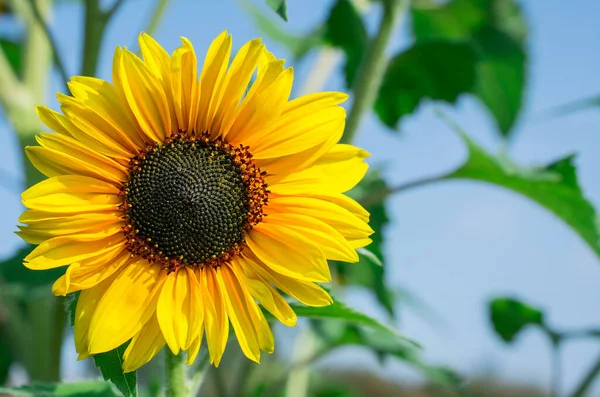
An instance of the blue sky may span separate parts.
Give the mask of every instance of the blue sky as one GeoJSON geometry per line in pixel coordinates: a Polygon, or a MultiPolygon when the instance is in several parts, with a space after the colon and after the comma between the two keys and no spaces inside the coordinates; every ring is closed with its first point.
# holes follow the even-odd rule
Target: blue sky
{"type": "MultiPolygon", "coordinates": [[[[547,385],[550,367],[546,340],[536,331],[526,332],[513,347],[507,348],[493,335],[486,317],[486,302],[492,295],[507,294],[517,296],[545,308],[550,322],[563,329],[600,325],[598,305],[600,301],[600,262],[583,241],[555,217],[526,199],[496,187],[470,182],[445,182],[405,193],[392,199],[389,208],[394,222],[387,232],[388,275],[391,284],[411,290],[433,308],[441,320],[432,322],[407,309],[401,313],[399,323],[403,332],[425,345],[425,356],[435,362],[451,365],[467,373],[492,372],[501,377],[547,385]]],[[[515,160],[525,165],[546,163],[570,153],[576,153],[580,180],[586,196],[600,206],[600,130],[600,112],[589,111],[554,120],[540,121],[540,115],[553,106],[582,98],[600,94],[598,33],[597,17],[600,13],[600,3],[593,0],[580,0],[578,6],[559,0],[521,1],[530,24],[530,71],[524,111],[515,131],[515,138],[507,149],[515,160]]],[[[365,118],[356,143],[372,153],[371,164],[386,163],[389,180],[398,183],[446,171],[460,164],[466,153],[458,138],[432,114],[432,106],[426,105],[403,123],[399,134],[391,133],[372,116],[365,118]]],[[[186,36],[193,42],[199,54],[203,54],[213,37],[226,28],[232,33],[236,48],[260,33],[238,3],[232,0],[216,1],[173,0],[155,37],[170,51],[178,45],[179,36],[186,36]]],[[[112,53],[117,45],[133,46],[153,1],[128,0],[111,24],[103,46],[99,77],[110,79],[112,53]]],[[[63,2],[55,8],[53,29],[70,74],[79,68],[82,11],[71,2],[63,2]]],[[[492,121],[484,108],[474,98],[462,97],[456,107],[447,107],[449,113],[472,137],[491,151],[501,150],[492,121]]],[[[582,341],[567,345],[563,352],[566,389],[570,390],[583,372],[600,353],[600,342],[582,341]]],[[[0,257],[9,256],[21,243],[12,233],[21,207],[17,193],[0,189],[0,257]]],[[[289,30],[300,32],[308,30],[322,20],[331,1],[289,0],[289,30]]],[[[20,156],[8,124],[0,119],[0,174],[19,177],[20,156]]],[[[347,297],[354,306],[372,312],[374,306],[367,295],[357,292],[347,297]]],[[[409,44],[405,29],[393,38],[392,53],[409,44]]],[[[295,70],[299,88],[310,69],[310,59],[295,70]]],[[[283,47],[264,39],[270,50],[280,57],[290,56],[283,47]]],[[[341,76],[337,72],[325,88],[341,90],[343,86],[341,76]]],[[[404,370],[399,365],[389,365],[384,369],[389,376],[404,370]]],[[[376,10],[368,14],[369,29],[374,29],[378,16],[376,10]]],[[[49,94],[48,103],[55,108],[54,94],[49,94]]],[[[62,89],[55,78],[52,92],[62,89]]],[[[346,352],[355,360],[358,353],[346,352]]]]}

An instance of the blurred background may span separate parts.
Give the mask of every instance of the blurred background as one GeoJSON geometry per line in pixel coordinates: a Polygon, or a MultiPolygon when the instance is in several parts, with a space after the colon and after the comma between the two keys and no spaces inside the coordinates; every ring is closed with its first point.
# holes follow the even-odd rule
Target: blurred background
{"type": "MultiPolygon", "coordinates": [[[[600,111],[600,52],[598,47],[600,3],[593,0],[570,2],[555,0],[455,0],[447,1],[413,1],[390,40],[387,53],[393,57],[374,112],[366,113],[353,143],[370,151],[371,178],[354,193],[369,202],[382,242],[370,248],[383,262],[383,271],[372,263],[367,271],[337,265],[337,294],[347,305],[392,325],[423,346],[419,360],[432,366],[450,369],[461,377],[461,391],[435,387],[429,371],[398,356],[379,360],[370,348],[342,346],[313,364],[309,395],[332,396],[548,396],[572,396],[587,376],[598,372],[600,315],[600,261],[593,214],[585,203],[600,204],[600,111]],[[461,167],[468,157],[468,147],[456,130],[456,124],[502,168],[504,177],[468,176],[437,178],[461,167]],[[573,154],[581,195],[563,173],[565,190],[538,186],[537,168],[573,154]],[[493,39],[474,45],[475,66],[457,50],[443,45],[465,43],[475,23],[514,34],[517,49],[493,39]],[[381,203],[372,198],[384,185],[401,188],[381,203]],[[442,45],[432,58],[417,47],[420,41],[442,45]],[[469,67],[477,80],[483,72],[486,80],[469,86],[469,67]]],[[[201,60],[212,39],[225,28],[232,34],[235,49],[251,38],[262,37],[269,50],[295,67],[295,96],[318,90],[350,91],[347,64],[362,58],[367,38],[376,35],[384,7],[379,1],[287,0],[287,23],[261,1],[125,0],[108,24],[100,48],[96,76],[111,81],[112,51],[122,44],[136,50],[136,37],[158,15],[152,36],[170,52],[178,46],[180,35],[191,39],[201,60]],[[353,15],[363,20],[364,32],[358,31],[353,15]]],[[[0,259],[4,303],[19,292],[15,256],[24,244],[14,233],[22,208],[19,195],[26,185],[20,137],[6,107],[0,109],[0,259]]],[[[85,25],[84,0],[43,1],[50,32],[69,76],[80,74],[85,25]]],[[[59,376],[66,381],[98,377],[91,363],[76,361],[70,328],[65,327],[59,376]]],[[[0,14],[0,43],[23,43],[28,26],[15,10],[31,0],[16,0],[0,14]]],[[[6,385],[20,385],[32,379],[26,360],[11,352],[0,356],[6,385]]],[[[276,359],[291,362],[303,350],[299,330],[277,328],[276,359]]],[[[41,72],[49,73],[41,102],[58,111],[55,92],[65,92],[64,79],[50,63],[41,72]]],[[[19,301],[26,320],[34,339],[47,328],[30,324],[31,308],[19,301]]],[[[29,294],[50,295],[50,285],[42,280],[34,287],[22,287],[29,294]]],[[[600,396],[600,384],[591,378],[585,395],[600,396]]],[[[11,345],[10,332],[4,332],[2,345],[11,345]]],[[[6,309],[0,320],[9,323],[11,309],[6,309]]],[[[100,1],[101,7],[109,8],[114,1],[100,1]]]]}

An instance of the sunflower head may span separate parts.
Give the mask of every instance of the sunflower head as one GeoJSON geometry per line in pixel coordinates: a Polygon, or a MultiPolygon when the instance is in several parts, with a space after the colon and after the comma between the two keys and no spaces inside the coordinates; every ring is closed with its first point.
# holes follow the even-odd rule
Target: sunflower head
{"type": "Polygon", "coordinates": [[[117,48],[114,58],[112,83],[95,78],[74,76],[69,84],[70,96],[58,94],[61,113],[39,106],[38,115],[52,132],[37,136],[38,145],[25,149],[33,165],[49,178],[23,192],[22,201],[28,209],[20,216],[19,236],[37,246],[25,259],[25,266],[37,270],[67,266],[64,275],[55,282],[52,290],[57,296],[81,290],[75,316],[75,345],[81,359],[111,350],[130,340],[124,355],[124,371],[132,371],[144,365],[166,345],[175,354],[187,349],[189,363],[193,362],[205,337],[211,363],[218,365],[224,351],[231,323],[244,355],[258,363],[261,351],[273,352],[273,335],[258,303],[286,325],[294,326],[297,318],[281,291],[307,305],[320,306],[331,304],[329,294],[316,283],[331,281],[327,259],[357,262],[356,249],[370,243],[367,211],[343,193],[355,186],[365,174],[367,153],[353,146],[338,144],[344,129],[345,111],[340,105],[347,95],[334,92],[312,94],[290,100],[294,71],[267,51],[259,39],[244,44],[230,62],[231,38],[225,31],[211,43],[199,75],[196,55],[191,43],[185,38],[171,56],[155,41],[145,33],[139,37],[143,60],[125,49],[117,48]]]}

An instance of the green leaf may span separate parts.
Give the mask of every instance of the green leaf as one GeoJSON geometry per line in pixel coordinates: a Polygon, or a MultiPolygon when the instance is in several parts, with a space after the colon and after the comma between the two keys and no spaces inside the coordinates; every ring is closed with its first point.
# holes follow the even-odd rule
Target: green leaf
{"type": "Polygon", "coordinates": [[[30,385],[16,388],[4,388],[0,387],[0,395],[5,394],[12,396],[57,397],[114,397],[119,396],[114,391],[109,383],[105,382],[91,382],[69,383],[49,384],[34,382],[30,385]]]}
{"type": "Polygon", "coordinates": [[[137,372],[123,373],[122,366],[123,362],[122,357],[129,343],[127,342],[117,348],[107,352],[94,355],[93,358],[96,366],[102,373],[104,380],[107,380],[111,382],[122,392],[125,397],[138,396],[137,383],[137,372]]]}
{"type": "Polygon", "coordinates": [[[450,386],[456,386],[461,382],[461,378],[455,373],[447,368],[428,364],[422,359],[419,349],[400,342],[386,333],[376,332],[367,333],[354,326],[346,326],[341,333],[334,335],[325,327],[321,328],[319,334],[331,348],[351,345],[364,347],[375,353],[381,362],[388,357],[393,357],[417,369],[423,373],[429,381],[439,385],[450,386]]]}
{"type": "Polygon", "coordinates": [[[460,42],[471,45],[475,51],[477,62],[475,84],[469,92],[474,93],[491,112],[502,135],[508,137],[522,107],[526,81],[527,59],[525,43],[527,36],[527,24],[515,0],[452,0],[440,6],[424,5],[415,3],[412,8],[413,32],[417,42],[438,41],[460,42]]]}
{"type": "Polygon", "coordinates": [[[518,166],[504,158],[492,156],[474,142],[461,130],[457,126],[453,125],[468,147],[468,160],[459,168],[444,179],[468,179],[481,181],[497,185],[519,193],[533,200],[552,212],[578,233],[600,257],[600,236],[597,226],[596,211],[589,201],[585,198],[577,180],[576,170],[573,164],[574,156],[568,156],[543,167],[526,168],[518,166]]]}
{"type": "Polygon", "coordinates": [[[455,103],[460,94],[470,91],[474,85],[476,60],[474,51],[471,45],[464,43],[455,43],[443,41],[430,41],[414,44],[410,49],[394,57],[390,62],[386,71],[375,105],[375,110],[382,122],[391,128],[397,128],[401,118],[414,112],[422,101],[427,99],[444,101],[450,103],[455,103]]]}
{"type": "Polygon", "coordinates": [[[323,28],[319,27],[306,35],[298,35],[289,33],[287,28],[283,28],[280,21],[275,21],[270,17],[266,15],[257,7],[249,1],[242,1],[242,5],[246,10],[262,33],[273,41],[277,42],[288,48],[297,62],[301,59],[313,48],[322,44],[323,28]]]}
{"type": "Polygon", "coordinates": [[[281,18],[287,22],[288,21],[286,0],[266,0],[267,5],[277,13],[281,18]]]}
{"type": "Polygon", "coordinates": [[[22,54],[22,44],[9,40],[5,38],[0,38],[0,50],[4,53],[8,60],[14,72],[17,76],[20,76],[22,68],[23,59],[22,54]]]}
{"type": "Polygon", "coordinates": [[[368,37],[361,16],[350,0],[338,0],[332,8],[326,21],[324,38],[326,42],[334,46],[342,49],[346,55],[346,63],[344,67],[346,82],[348,88],[352,87],[354,81],[363,59],[368,42],[368,37]]]}
{"type": "Polygon", "coordinates": [[[0,385],[5,383],[8,377],[10,367],[14,361],[13,357],[13,353],[11,351],[8,338],[4,336],[1,328],[0,330],[0,385]]]}
{"type": "Polygon", "coordinates": [[[530,325],[544,326],[544,314],[538,309],[515,299],[502,297],[493,299],[489,305],[490,320],[496,332],[505,342],[510,343],[514,341],[515,337],[519,334],[521,330],[530,325]]]}
{"type": "Polygon", "coordinates": [[[338,300],[330,305],[322,307],[311,307],[292,304],[292,308],[298,316],[314,319],[331,320],[340,320],[350,325],[357,326],[379,332],[383,335],[408,343],[413,347],[419,346],[416,342],[407,338],[394,329],[362,313],[356,311],[346,306],[338,300]]]}

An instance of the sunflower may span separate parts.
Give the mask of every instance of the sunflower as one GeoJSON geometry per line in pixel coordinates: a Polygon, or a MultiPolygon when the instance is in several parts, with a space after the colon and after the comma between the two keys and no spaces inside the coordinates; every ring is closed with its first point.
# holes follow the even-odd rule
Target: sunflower
{"type": "Polygon", "coordinates": [[[344,130],[345,110],[339,106],[348,96],[334,92],[317,93],[289,100],[294,71],[266,50],[259,38],[244,44],[230,62],[232,39],[225,31],[211,43],[199,77],[197,73],[197,59],[191,43],[185,38],[171,56],[147,33],[139,36],[143,60],[124,48],[115,49],[111,82],[89,77],[73,77],[68,85],[72,96],[57,94],[62,114],[41,106],[36,109],[40,118],[53,133],[43,133],[37,137],[38,146],[26,147],[27,158],[48,178],[21,194],[26,210],[19,219],[20,237],[37,246],[23,261],[29,269],[42,270],[66,266],[66,272],[53,284],[53,294],[61,296],[80,290],[75,316],[75,345],[80,359],[111,350],[130,340],[124,355],[123,370],[132,372],[152,359],[166,344],[175,355],[186,350],[189,365],[196,357],[205,334],[211,364],[218,365],[225,349],[231,324],[244,355],[259,363],[261,350],[270,354],[274,349],[274,337],[258,303],[286,326],[296,325],[296,315],[280,291],[309,306],[324,306],[333,302],[327,292],[315,283],[331,281],[327,259],[351,262],[359,260],[355,249],[370,244],[369,214],[356,202],[343,194],[359,182],[367,170],[365,150],[338,143],[344,130]]]}

